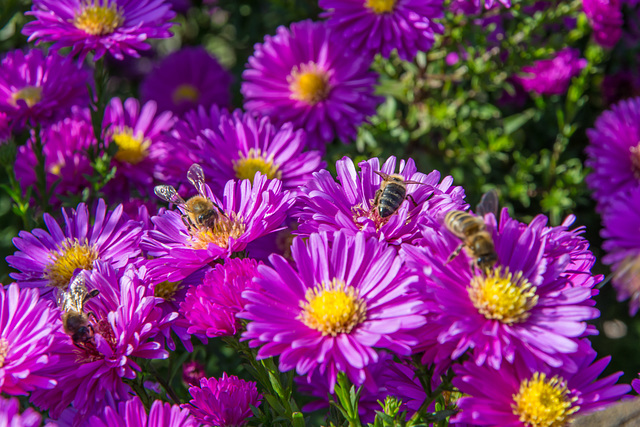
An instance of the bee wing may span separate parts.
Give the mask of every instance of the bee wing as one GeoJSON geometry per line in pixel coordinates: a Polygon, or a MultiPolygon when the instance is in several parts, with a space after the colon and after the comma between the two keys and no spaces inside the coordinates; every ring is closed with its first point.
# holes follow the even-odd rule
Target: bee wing
{"type": "Polygon", "coordinates": [[[476,215],[483,216],[488,213],[493,213],[496,217],[498,214],[499,203],[497,191],[494,188],[482,195],[482,197],[476,209],[476,215]]]}
{"type": "Polygon", "coordinates": [[[154,193],[160,198],[168,202],[180,205],[184,205],[186,203],[184,199],[178,194],[174,187],[167,185],[159,185],[154,188],[154,193]]]}
{"type": "Polygon", "coordinates": [[[205,190],[205,178],[204,173],[200,165],[195,162],[189,169],[187,176],[188,179],[197,190],[199,194],[203,197],[208,198],[207,194],[205,190]]]}

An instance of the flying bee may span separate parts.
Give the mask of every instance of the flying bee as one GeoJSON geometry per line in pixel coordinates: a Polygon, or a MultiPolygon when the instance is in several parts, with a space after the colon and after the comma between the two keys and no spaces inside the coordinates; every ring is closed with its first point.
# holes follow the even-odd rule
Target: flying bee
{"type": "Polygon", "coordinates": [[[464,211],[454,210],[447,213],[444,220],[444,224],[447,229],[463,241],[449,257],[447,263],[454,259],[464,247],[468,255],[473,259],[473,263],[483,271],[494,266],[497,261],[497,255],[491,235],[486,229],[485,221],[482,218],[485,213],[492,212],[496,213],[498,206],[497,192],[494,189],[484,194],[477,208],[478,217],[464,211]]]}
{"type": "Polygon", "coordinates": [[[84,313],[84,306],[88,300],[98,295],[99,291],[95,288],[89,292],[85,285],[85,277],[80,273],[71,283],[68,291],[62,291],[58,298],[58,304],[63,311],[62,320],[65,333],[71,336],[72,340],[75,345],[80,347],[93,339],[94,335],[94,331],[93,327],[89,321],[89,315],[96,317],[92,312],[84,313]]]}
{"type": "Polygon", "coordinates": [[[411,196],[406,194],[407,191],[406,184],[425,184],[415,181],[405,180],[403,176],[399,174],[394,174],[390,175],[385,173],[374,170],[383,180],[375,194],[373,204],[376,208],[378,213],[381,218],[389,217],[397,211],[405,199],[411,199],[415,205],[417,205],[411,196]]]}
{"type": "Polygon", "coordinates": [[[190,198],[186,201],[179,195],[173,186],[167,185],[159,185],[154,188],[155,194],[160,198],[168,202],[176,204],[181,207],[187,212],[187,216],[190,226],[197,229],[202,229],[207,228],[212,229],[221,215],[226,216],[223,210],[214,202],[207,197],[205,189],[205,180],[204,173],[200,165],[194,163],[189,169],[187,176],[188,179],[198,192],[198,195],[190,198]]]}

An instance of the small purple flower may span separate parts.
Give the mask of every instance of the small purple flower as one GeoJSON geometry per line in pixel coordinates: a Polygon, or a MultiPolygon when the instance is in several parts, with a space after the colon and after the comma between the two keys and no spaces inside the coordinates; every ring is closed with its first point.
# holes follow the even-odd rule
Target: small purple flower
{"type": "Polygon", "coordinates": [[[40,49],[32,49],[26,52],[19,50],[9,51],[0,62],[0,113],[5,114],[7,119],[15,130],[20,131],[26,125],[45,125],[65,117],[73,105],[84,106],[88,105],[89,99],[87,87],[89,75],[85,70],[79,68],[69,59],[54,53],[45,56],[40,49]]]}
{"type": "Polygon", "coordinates": [[[180,310],[190,323],[188,333],[197,333],[205,335],[210,338],[214,337],[235,335],[240,328],[240,322],[236,318],[236,314],[242,311],[247,300],[242,297],[242,292],[247,289],[252,289],[256,287],[251,280],[259,276],[257,261],[250,259],[228,259],[224,264],[220,264],[206,273],[202,282],[188,289],[186,297],[180,306],[180,310]]]}
{"type": "Polygon", "coordinates": [[[21,402],[16,398],[6,399],[0,396],[0,426],[15,427],[39,427],[41,423],[41,415],[32,408],[27,408],[21,415],[19,411],[21,402]]]}
{"type": "Polygon", "coordinates": [[[36,40],[36,44],[53,42],[51,49],[58,50],[65,47],[72,47],[70,56],[79,55],[81,62],[90,51],[94,53],[93,59],[98,60],[107,52],[119,60],[124,59],[124,55],[139,57],[138,50],[146,50],[151,47],[146,41],[151,38],[168,38],[172,35],[169,29],[172,25],[170,21],[175,15],[169,3],[162,0],[34,0],[32,10],[26,14],[33,16],[35,20],[26,24],[21,32],[28,37],[29,42],[36,40]]]}
{"type": "Polygon", "coordinates": [[[580,73],[580,72],[587,64],[587,59],[579,58],[580,52],[578,49],[566,48],[555,53],[553,57],[549,59],[541,60],[536,61],[532,66],[526,66],[521,69],[524,75],[516,76],[516,80],[522,85],[525,90],[542,95],[561,95],[566,92],[572,78],[580,73]]]}
{"type": "Polygon", "coordinates": [[[388,58],[393,50],[397,50],[398,56],[402,59],[409,61],[413,60],[418,51],[428,51],[433,45],[436,33],[442,33],[444,29],[443,25],[434,21],[443,17],[443,1],[437,0],[319,0],[319,6],[327,11],[322,13],[321,17],[328,18],[327,24],[334,32],[339,41],[347,46],[357,55],[363,55],[381,53],[383,57],[388,58]]]}
{"type": "Polygon", "coordinates": [[[171,54],[162,60],[154,70],[141,83],[140,91],[143,102],[154,100],[157,104],[160,111],[170,111],[178,115],[182,115],[188,111],[201,106],[208,109],[213,105],[228,107],[231,100],[230,90],[232,79],[231,74],[222,67],[215,58],[208,53],[202,46],[196,47],[185,47],[171,54]]]}
{"type": "Polygon", "coordinates": [[[265,43],[256,44],[254,55],[249,58],[247,67],[242,76],[244,80],[241,91],[245,98],[245,109],[251,113],[269,116],[277,126],[289,122],[306,131],[310,148],[321,149],[336,137],[346,142],[355,140],[357,128],[367,117],[375,114],[377,106],[383,99],[374,95],[374,87],[377,81],[377,75],[369,70],[371,56],[354,55],[339,41],[333,38],[325,22],[313,22],[308,20],[291,24],[290,28],[278,27],[276,36],[265,36],[265,43]]]}
{"type": "Polygon", "coordinates": [[[212,378],[200,380],[200,386],[189,387],[189,392],[193,398],[188,404],[183,404],[182,408],[187,408],[196,420],[206,425],[221,427],[238,427],[246,425],[248,418],[252,416],[250,405],[256,407],[260,405],[262,397],[258,392],[255,382],[245,381],[235,376],[224,373],[220,379],[212,378]]]}
{"type": "MultiPolygon", "coordinates": [[[[52,308],[50,303],[44,300],[39,301],[39,294],[37,290],[29,289],[20,289],[17,284],[12,284],[5,290],[0,284],[0,393],[12,395],[26,395],[30,391],[37,389],[50,389],[56,385],[56,381],[40,372],[49,365],[56,365],[57,357],[51,354],[54,349],[54,339],[53,334],[55,322],[59,316],[58,311],[52,308]]],[[[2,414],[0,410],[0,426],[2,414]]]]}
{"type": "Polygon", "coordinates": [[[188,410],[182,409],[177,405],[173,405],[156,399],[151,406],[148,415],[139,397],[136,396],[125,402],[120,402],[113,406],[106,406],[100,411],[100,415],[95,415],[90,418],[88,425],[96,427],[199,427],[198,422],[190,415],[188,410]]]}
{"type": "Polygon", "coordinates": [[[424,184],[407,184],[407,197],[392,215],[381,217],[378,212],[378,206],[373,202],[384,179],[374,172],[381,172],[388,175],[396,174],[396,158],[392,156],[380,167],[378,158],[374,158],[360,163],[360,172],[356,171],[353,161],[346,156],[336,163],[338,183],[326,169],[313,174],[315,176],[302,188],[298,203],[300,210],[294,213],[300,223],[296,234],[306,236],[321,231],[341,231],[354,235],[362,231],[367,237],[375,237],[394,245],[411,244],[421,237],[421,225],[441,218],[449,210],[466,208],[463,188],[452,185],[453,181],[452,177],[445,177],[440,183],[440,172],[434,171],[428,175],[418,172],[413,160],[400,161],[398,173],[406,180],[419,182],[424,184]]]}
{"type": "Polygon", "coordinates": [[[622,33],[623,19],[621,4],[620,0],[583,0],[583,9],[593,29],[593,35],[596,42],[602,46],[608,48],[613,48],[617,43],[621,37],[622,33]]]}
{"type": "Polygon", "coordinates": [[[573,417],[601,409],[617,401],[631,390],[628,384],[615,384],[623,372],[616,373],[602,379],[598,378],[610,361],[610,356],[594,362],[596,353],[590,346],[587,340],[580,342],[580,351],[572,356],[579,370],[570,372],[560,367],[553,368],[539,362],[530,363],[518,358],[512,363],[506,363],[498,370],[486,365],[480,367],[469,361],[454,367],[456,374],[452,383],[465,395],[456,402],[461,411],[451,420],[476,426],[483,425],[493,426],[552,425],[569,425],[573,417]]]}
{"type": "Polygon", "coordinates": [[[269,259],[273,268],[264,265],[257,267],[261,277],[255,279],[260,289],[244,291],[243,295],[249,302],[239,317],[250,320],[242,339],[250,340],[250,347],[262,346],[257,354],[259,359],[280,355],[279,367],[282,372],[295,368],[299,375],[312,375],[316,371],[327,378],[332,393],[339,370],[345,372],[353,384],[360,385],[366,381],[366,367],[377,362],[380,356],[376,349],[386,349],[401,355],[409,355],[417,341],[412,333],[426,322],[417,294],[409,289],[418,278],[403,269],[403,262],[394,249],[374,238],[366,238],[362,232],[354,236],[338,232],[331,236],[327,233],[313,234],[307,239],[297,238],[293,241],[292,252],[295,268],[282,256],[272,255],[269,259]]]}
{"type": "Polygon", "coordinates": [[[202,379],[206,378],[204,365],[199,362],[195,360],[185,363],[183,366],[182,379],[184,383],[189,385],[196,386],[199,384],[202,379]]]}

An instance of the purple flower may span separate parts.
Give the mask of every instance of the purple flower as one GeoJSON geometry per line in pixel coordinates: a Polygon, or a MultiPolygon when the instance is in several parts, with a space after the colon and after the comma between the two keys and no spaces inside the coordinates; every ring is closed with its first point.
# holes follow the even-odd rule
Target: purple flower
{"type": "Polygon", "coordinates": [[[278,230],[286,217],[287,213],[293,202],[292,195],[287,191],[283,191],[281,182],[277,180],[268,180],[265,175],[256,174],[252,184],[248,179],[237,182],[230,180],[225,186],[222,200],[215,197],[208,186],[204,184],[201,195],[218,205],[223,212],[219,212],[214,227],[186,225],[184,217],[187,212],[185,206],[178,206],[183,212],[167,210],[152,218],[155,228],[147,232],[139,246],[155,259],[148,261],[148,265],[154,270],[154,274],[160,275],[170,281],[180,280],[213,261],[228,258],[234,253],[245,250],[248,243],[262,236],[278,230]]]}
{"type": "Polygon", "coordinates": [[[290,28],[279,27],[275,36],[265,36],[264,44],[256,44],[254,55],[249,58],[247,67],[242,76],[244,80],[241,91],[245,98],[245,107],[249,112],[269,116],[277,126],[289,122],[307,132],[309,145],[317,150],[337,137],[346,142],[355,139],[357,127],[376,111],[376,107],[383,99],[374,95],[374,87],[378,78],[375,73],[368,71],[371,61],[370,56],[358,56],[346,51],[342,42],[331,37],[331,33],[325,23],[308,21],[292,23],[290,28]]]}
{"type": "Polygon", "coordinates": [[[189,385],[196,386],[200,383],[201,379],[205,379],[205,367],[199,361],[194,360],[184,364],[183,367],[182,379],[184,383],[189,385]]]}
{"type": "Polygon", "coordinates": [[[97,289],[101,293],[96,297],[89,299],[85,306],[85,312],[95,313],[89,317],[94,334],[88,342],[73,343],[71,337],[65,334],[60,347],[55,354],[59,356],[59,362],[49,368],[55,375],[58,385],[51,390],[37,390],[32,393],[31,400],[36,406],[50,411],[50,415],[55,419],[71,402],[78,411],[80,417],[93,414],[100,410],[108,399],[115,401],[128,400],[131,390],[123,379],[133,379],[140,368],[133,358],[154,359],[168,358],[168,353],[159,342],[153,340],[167,324],[177,317],[177,312],[163,317],[161,309],[156,306],[160,300],[152,296],[148,289],[149,276],[144,267],[138,270],[132,265],[128,265],[121,278],[115,269],[106,263],[98,261],[94,270],[81,272],[86,279],[86,285],[89,290],[97,289]]]}
{"type": "Polygon", "coordinates": [[[328,171],[322,170],[314,174],[314,178],[301,189],[302,193],[299,197],[299,211],[295,213],[300,223],[297,234],[304,236],[321,231],[341,231],[354,235],[361,232],[370,237],[375,237],[393,245],[411,244],[420,237],[420,225],[441,217],[449,210],[466,208],[463,188],[452,185],[453,181],[451,177],[445,177],[441,183],[439,171],[433,171],[428,175],[418,172],[413,160],[400,160],[399,173],[405,179],[424,184],[407,184],[407,197],[392,215],[381,217],[374,201],[383,179],[374,172],[382,172],[389,175],[396,173],[396,158],[392,156],[380,167],[377,157],[358,164],[361,170],[357,172],[352,160],[346,156],[336,163],[338,183],[328,171]]]}
{"type": "Polygon", "coordinates": [[[100,411],[100,415],[93,415],[89,421],[88,425],[99,427],[198,427],[199,423],[194,418],[189,415],[189,411],[185,409],[181,409],[178,405],[171,405],[156,399],[152,404],[148,415],[139,397],[136,396],[125,402],[120,402],[113,406],[106,406],[100,411]]]}
{"type": "Polygon", "coordinates": [[[409,287],[418,279],[403,268],[403,262],[394,249],[374,238],[366,238],[362,232],[354,236],[338,232],[331,236],[326,233],[311,235],[308,239],[296,238],[291,249],[296,268],[280,255],[272,255],[269,259],[273,267],[258,266],[261,277],[255,279],[261,289],[244,291],[243,295],[249,302],[239,317],[250,320],[242,339],[250,340],[250,347],[262,346],[257,354],[259,359],[280,355],[279,367],[282,372],[296,368],[298,375],[312,375],[316,370],[327,378],[332,393],[339,370],[345,372],[353,384],[360,385],[366,381],[366,367],[378,361],[380,356],[376,349],[386,349],[401,355],[411,355],[413,345],[418,343],[412,333],[425,323],[417,296],[409,287]]]}
{"type": "Polygon", "coordinates": [[[389,57],[392,51],[396,49],[399,57],[405,60],[412,61],[418,51],[428,51],[434,43],[435,33],[442,33],[444,29],[443,25],[433,20],[443,17],[443,1],[436,0],[319,0],[319,6],[327,11],[319,16],[328,18],[327,24],[334,32],[340,43],[345,43],[356,55],[361,55],[381,53],[385,58],[389,57]]]}
{"type": "Polygon", "coordinates": [[[209,425],[220,427],[235,427],[244,426],[248,418],[252,416],[250,405],[256,407],[260,405],[262,397],[258,392],[255,382],[245,381],[235,376],[224,373],[220,379],[212,378],[200,380],[200,386],[190,387],[189,392],[193,398],[188,404],[183,404],[182,408],[188,408],[191,414],[200,422],[209,425]]]}
{"type": "Polygon", "coordinates": [[[567,355],[578,350],[578,338],[593,332],[587,326],[586,321],[597,317],[599,313],[591,298],[596,292],[593,288],[597,282],[588,270],[575,272],[574,265],[580,265],[577,257],[570,255],[580,253],[571,247],[562,252],[558,246],[559,238],[567,235],[565,230],[545,228],[547,218],[539,214],[528,226],[510,218],[505,208],[497,225],[492,213],[483,218],[494,244],[498,264],[483,271],[472,263],[465,250],[449,262],[448,259],[462,241],[444,228],[440,234],[425,228],[423,248],[404,246],[409,265],[422,271],[424,299],[433,316],[424,332],[430,336],[417,351],[427,349],[437,363],[459,358],[469,349],[473,360],[478,366],[486,364],[498,370],[505,360],[511,363],[517,353],[528,363],[534,360],[541,360],[554,367],[563,366],[570,371],[572,361],[567,355]],[[438,352],[429,348],[438,345],[438,352]]]}
{"type": "Polygon", "coordinates": [[[614,384],[623,373],[619,372],[601,379],[597,379],[609,363],[610,356],[594,362],[596,355],[586,340],[580,343],[580,351],[572,356],[579,369],[572,373],[560,367],[553,368],[541,363],[526,363],[518,357],[513,363],[506,363],[498,370],[486,365],[480,367],[469,361],[454,367],[456,374],[452,382],[464,395],[456,404],[461,410],[451,421],[480,425],[520,426],[525,425],[568,425],[576,415],[593,412],[617,401],[632,388],[627,384],[614,384]]]}
{"type": "Polygon", "coordinates": [[[122,268],[133,258],[137,257],[140,253],[138,246],[143,231],[138,222],[128,220],[123,214],[121,204],[111,212],[107,212],[105,201],[100,198],[95,209],[92,223],[87,206],[83,203],[79,204],[76,210],[67,211],[63,209],[64,230],[51,215],[45,213],[43,218],[48,230],[36,229],[31,232],[22,231],[12,240],[18,251],[6,258],[10,266],[20,272],[10,274],[20,286],[40,288],[41,293],[48,293],[53,289],[66,289],[77,269],[91,270],[96,260],[107,261],[117,268],[122,268]]]}
{"type": "Polygon", "coordinates": [[[229,106],[231,99],[230,87],[233,77],[202,46],[196,47],[185,47],[163,59],[157,67],[141,83],[140,91],[143,102],[153,100],[157,102],[160,111],[168,110],[178,115],[182,115],[188,111],[201,106],[208,108],[213,105],[224,107],[229,106]]]}
{"type": "Polygon", "coordinates": [[[186,297],[180,306],[180,310],[191,324],[187,332],[203,334],[210,338],[214,337],[235,335],[240,328],[240,322],[236,318],[236,314],[243,310],[247,300],[242,297],[242,292],[247,289],[252,289],[256,287],[252,282],[253,278],[259,276],[257,271],[258,263],[251,259],[228,259],[224,264],[220,264],[206,273],[202,282],[188,289],[186,297]]]}
{"type": "Polygon", "coordinates": [[[70,56],[79,55],[82,62],[89,52],[94,52],[93,60],[98,60],[107,52],[121,60],[126,55],[138,57],[138,50],[146,50],[151,47],[145,40],[152,38],[167,38],[172,36],[168,29],[173,25],[169,22],[175,15],[169,3],[162,0],[34,0],[32,10],[26,14],[33,16],[35,20],[26,24],[21,32],[29,37],[28,41],[36,40],[36,44],[53,42],[51,48],[57,50],[66,47],[72,47],[70,56]]]}
{"type": "Polygon", "coordinates": [[[28,123],[33,126],[51,123],[66,116],[73,105],[83,106],[88,105],[89,98],[87,88],[89,74],[84,70],[79,68],[69,59],[53,53],[46,56],[39,49],[33,49],[26,52],[19,50],[9,51],[0,63],[0,113],[5,114],[7,119],[18,132],[28,123]]]}
{"type": "Polygon", "coordinates": [[[592,189],[594,198],[598,203],[598,208],[601,212],[607,205],[613,196],[624,193],[640,184],[640,97],[620,101],[610,109],[602,113],[595,123],[595,129],[590,129],[586,131],[590,144],[585,150],[588,157],[585,164],[594,171],[586,177],[587,185],[592,189]]]}
{"type": "Polygon", "coordinates": [[[572,78],[580,73],[580,72],[587,64],[587,60],[579,58],[580,54],[579,50],[571,48],[566,48],[555,53],[553,57],[549,59],[541,60],[536,61],[532,66],[526,66],[521,69],[524,75],[516,76],[516,80],[522,85],[525,90],[542,95],[560,95],[566,92],[572,78]]]}
{"type": "MultiPolygon", "coordinates": [[[[54,387],[56,382],[40,372],[49,365],[55,365],[57,358],[51,354],[54,344],[53,334],[55,321],[59,315],[45,300],[39,301],[39,294],[37,290],[29,289],[20,289],[17,284],[12,284],[5,291],[0,284],[0,392],[11,395],[26,395],[30,391],[37,389],[48,389],[54,387]]],[[[0,422],[2,416],[0,410],[0,422]]]]}
{"type": "Polygon", "coordinates": [[[27,408],[21,415],[19,411],[20,403],[17,398],[6,399],[0,396],[0,425],[10,427],[39,427],[41,423],[41,415],[32,408],[27,408]]]}
{"type": "Polygon", "coordinates": [[[620,0],[583,0],[583,9],[593,29],[593,35],[596,42],[602,46],[608,48],[612,48],[616,45],[622,34],[623,18],[620,0]]]}

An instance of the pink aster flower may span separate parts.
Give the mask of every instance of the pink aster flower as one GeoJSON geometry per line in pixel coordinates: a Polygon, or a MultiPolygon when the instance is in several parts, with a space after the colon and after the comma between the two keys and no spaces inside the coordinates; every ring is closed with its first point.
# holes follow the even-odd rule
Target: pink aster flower
{"type": "Polygon", "coordinates": [[[0,425],[10,427],[39,427],[41,423],[41,415],[32,408],[28,408],[22,413],[20,413],[20,401],[16,398],[6,399],[0,396],[0,425]]]}
{"type": "Polygon", "coordinates": [[[585,164],[594,171],[586,177],[586,182],[593,192],[593,197],[598,203],[598,209],[602,211],[613,196],[624,193],[640,184],[640,97],[621,101],[600,115],[595,123],[595,128],[586,130],[590,143],[586,150],[588,157],[585,164]]]}
{"type": "Polygon", "coordinates": [[[185,205],[178,205],[180,211],[167,210],[152,218],[155,228],[147,232],[140,245],[153,259],[147,262],[157,275],[161,275],[170,281],[179,281],[215,260],[228,258],[234,253],[245,250],[249,242],[279,229],[294,201],[291,193],[282,190],[282,183],[278,180],[270,180],[264,175],[256,174],[254,180],[228,181],[224,189],[222,200],[214,196],[210,188],[203,182],[199,189],[200,195],[215,203],[221,209],[215,208],[218,215],[214,227],[186,225],[184,217],[188,213],[185,205]]]}
{"type": "Polygon", "coordinates": [[[327,23],[341,43],[345,43],[356,55],[363,55],[381,53],[384,57],[388,58],[393,50],[397,50],[398,55],[401,59],[412,61],[418,51],[428,51],[434,43],[435,33],[442,33],[444,29],[443,25],[434,21],[443,17],[443,2],[438,0],[319,0],[319,6],[327,11],[319,16],[328,18],[327,23]]]}
{"type": "Polygon", "coordinates": [[[149,277],[145,268],[137,269],[132,265],[128,265],[121,278],[115,269],[106,263],[97,262],[95,270],[80,272],[86,279],[86,287],[90,290],[97,289],[100,293],[85,304],[85,311],[96,314],[89,317],[94,334],[90,341],[74,344],[70,336],[62,333],[61,345],[55,354],[59,357],[59,362],[49,368],[55,375],[58,385],[51,390],[37,390],[32,392],[31,400],[36,406],[49,411],[54,420],[71,403],[78,412],[77,419],[96,413],[109,401],[120,401],[129,399],[131,389],[123,380],[133,379],[140,368],[134,359],[163,359],[168,357],[168,353],[161,344],[153,339],[177,314],[162,316],[162,312],[157,306],[159,299],[150,294],[148,287],[149,277]]]}
{"type": "Polygon", "coordinates": [[[346,142],[355,139],[358,126],[375,113],[376,107],[383,99],[373,94],[378,75],[368,70],[372,59],[368,56],[357,56],[345,50],[342,42],[331,37],[331,32],[325,23],[307,21],[290,24],[290,28],[278,27],[276,36],[266,36],[264,44],[256,44],[254,55],[249,58],[247,68],[242,74],[243,80],[241,91],[245,98],[245,108],[250,112],[270,117],[275,124],[280,125],[289,122],[307,132],[309,145],[317,150],[337,137],[346,142]]]}
{"type": "Polygon", "coordinates": [[[578,339],[592,332],[585,321],[598,317],[599,311],[593,307],[592,297],[596,292],[593,288],[597,282],[592,275],[582,271],[576,274],[569,250],[563,252],[549,250],[548,245],[557,245],[559,230],[551,230],[546,227],[547,218],[541,215],[535,217],[528,226],[510,218],[505,208],[498,225],[492,213],[483,218],[495,246],[497,264],[483,272],[464,251],[449,262],[449,258],[462,241],[444,228],[439,234],[425,228],[423,247],[403,246],[409,265],[422,271],[424,299],[433,317],[427,326],[430,337],[416,351],[434,352],[429,347],[440,345],[433,359],[437,363],[459,358],[470,349],[472,358],[478,366],[486,364],[498,370],[504,361],[513,362],[516,353],[528,363],[534,360],[541,360],[554,367],[563,366],[568,370],[576,368],[568,354],[578,351],[578,339]]]}
{"type": "Polygon", "coordinates": [[[596,42],[602,46],[608,48],[612,48],[616,45],[622,34],[623,18],[621,3],[619,0],[583,0],[583,9],[593,29],[593,35],[596,42]]]}
{"type": "Polygon", "coordinates": [[[231,100],[231,89],[232,75],[222,67],[215,58],[208,53],[202,46],[197,47],[185,47],[171,54],[162,60],[154,70],[141,83],[140,91],[143,102],[154,100],[157,104],[160,111],[168,110],[178,115],[182,115],[188,111],[201,106],[208,108],[215,104],[221,107],[228,107],[231,100]]]}
{"type": "Polygon", "coordinates": [[[29,37],[28,41],[53,43],[51,47],[56,50],[66,47],[71,47],[70,56],[79,55],[81,62],[90,51],[94,53],[94,60],[98,60],[107,52],[121,61],[125,55],[139,57],[138,51],[151,48],[146,40],[152,38],[165,38],[172,37],[169,28],[173,25],[169,22],[175,15],[169,3],[162,0],[34,0],[32,10],[26,14],[33,16],[35,20],[26,24],[23,29],[23,34],[29,37]]]}
{"type": "Polygon", "coordinates": [[[180,310],[188,320],[190,324],[188,333],[200,333],[208,337],[229,336],[235,335],[240,328],[240,322],[236,318],[236,314],[242,311],[247,300],[242,297],[242,292],[247,289],[254,289],[253,278],[259,276],[257,269],[259,263],[251,259],[229,259],[223,264],[218,264],[214,269],[207,272],[202,282],[188,289],[186,297],[180,306],[180,310]]]}
{"type": "Polygon", "coordinates": [[[527,425],[569,425],[575,416],[589,413],[603,408],[617,401],[631,390],[628,384],[615,384],[623,372],[616,373],[604,378],[598,378],[610,361],[610,356],[594,362],[596,354],[585,339],[580,344],[580,351],[572,356],[579,369],[572,373],[560,367],[553,368],[541,363],[530,363],[518,358],[512,363],[505,363],[499,370],[486,366],[479,367],[470,361],[454,367],[456,374],[452,383],[465,395],[456,402],[461,411],[451,421],[461,422],[476,426],[482,425],[512,427],[527,425]]]}
{"type": "Polygon", "coordinates": [[[22,130],[25,125],[45,125],[65,117],[73,105],[84,106],[88,105],[89,100],[87,87],[89,75],[85,70],[79,68],[69,59],[54,53],[45,56],[41,50],[33,49],[26,52],[18,50],[8,52],[0,62],[0,113],[5,115],[11,126],[18,131],[22,130]]]}
{"type": "MultiPolygon", "coordinates": [[[[57,310],[52,309],[51,305],[43,300],[39,302],[39,291],[31,289],[20,289],[17,284],[12,284],[5,290],[0,284],[0,393],[12,395],[26,395],[30,391],[37,389],[49,389],[55,386],[56,381],[39,372],[49,365],[55,365],[58,358],[50,354],[54,348],[53,334],[55,321],[59,316],[57,310]]],[[[2,416],[0,410],[0,426],[2,416]]]]}
{"type": "Polygon", "coordinates": [[[44,214],[43,218],[48,230],[36,229],[31,232],[22,231],[12,240],[18,251],[6,258],[10,266],[20,272],[10,274],[20,286],[39,288],[42,294],[49,293],[53,289],[66,289],[77,269],[91,270],[96,260],[108,261],[116,268],[122,268],[132,259],[140,255],[138,246],[142,233],[139,222],[128,220],[123,214],[123,210],[121,205],[108,212],[104,200],[100,199],[91,217],[85,203],[78,204],[78,208],[69,212],[63,209],[64,229],[50,214],[44,214]]]}
{"type": "Polygon", "coordinates": [[[566,48],[555,53],[551,59],[539,60],[530,66],[526,66],[522,68],[523,75],[517,76],[515,79],[522,85],[525,90],[542,95],[560,95],[566,92],[572,78],[580,73],[580,72],[587,64],[587,60],[579,58],[580,54],[579,50],[570,48],[566,48]]]}
{"type": "Polygon", "coordinates": [[[250,405],[256,407],[260,405],[262,397],[258,392],[255,382],[245,381],[235,376],[224,373],[220,379],[212,378],[207,379],[203,378],[200,382],[200,386],[189,387],[189,392],[193,398],[189,403],[181,406],[187,408],[195,419],[205,425],[221,427],[237,427],[246,425],[248,418],[252,416],[250,405]]]}
{"type": "Polygon", "coordinates": [[[279,369],[284,372],[295,368],[299,375],[311,375],[316,371],[327,377],[331,393],[339,371],[345,372],[353,384],[360,385],[366,381],[366,367],[378,361],[380,356],[376,349],[386,349],[401,355],[409,355],[417,341],[412,333],[426,322],[418,295],[409,288],[418,278],[403,269],[403,262],[394,249],[374,238],[367,238],[362,232],[354,236],[338,232],[331,236],[327,233],[313,234],[307,239],[295,238],[291,251],[296,268],[280,255],[272,255],[269,259],[273,267],[259,266],[258,270],[262,277],[255,279],[261,289],[244,291],[243,295],[249,302],[239,317],[250,320],[242,339],[250,340],[250,347],[262,346],[257,354],[260,359],[279,355],[279,369]]]}
{"type": "Polygon", "coordinates": [[[381,167],[377,158],[361,162],[357,171],[351,159],[346,157],[336,162],[338,183],[326,169],[313,174],[314,178],[302,187],[298,205],[301,209],[294,213],[300,223],[297,231],[298,235],[306,236],[319,231],[341,231],[354,235],[361,232],[370,237],[375,237],[394,245],[411,244],[421,237],[421,225],[441,218],[449,210],[466,208],[464,201],[464,190],[460,187],[452,185],[453,181],[452,177],[445,177],[440,183],[440,172],[434,171],[428,175],[418,172],[413,160],[400,161],[398,173],[407,181],[419,182],[423,184],[406,184],[407,197],[400,204],[395,212],[385,217],[380,216],[378,207],[375,203],[376,192],[381,188],[383,178],[374,172],[381,172],[388,175],[396,174],[396,158],[391,156],[381,167]]]}
{"type": "Polygon", "coordinates": [[[177,405],[171,405],[156,399],[152,404],[148,414],[143,405],[139,397],[136,396],[125,402],[120,402],[113,406],[106,406],[100,411],[100,415],[95,415],[90,418],[88,425],[99,427],[198,427],[199,423],[190,415],[188,410],[182,409],[177,405]]]}

